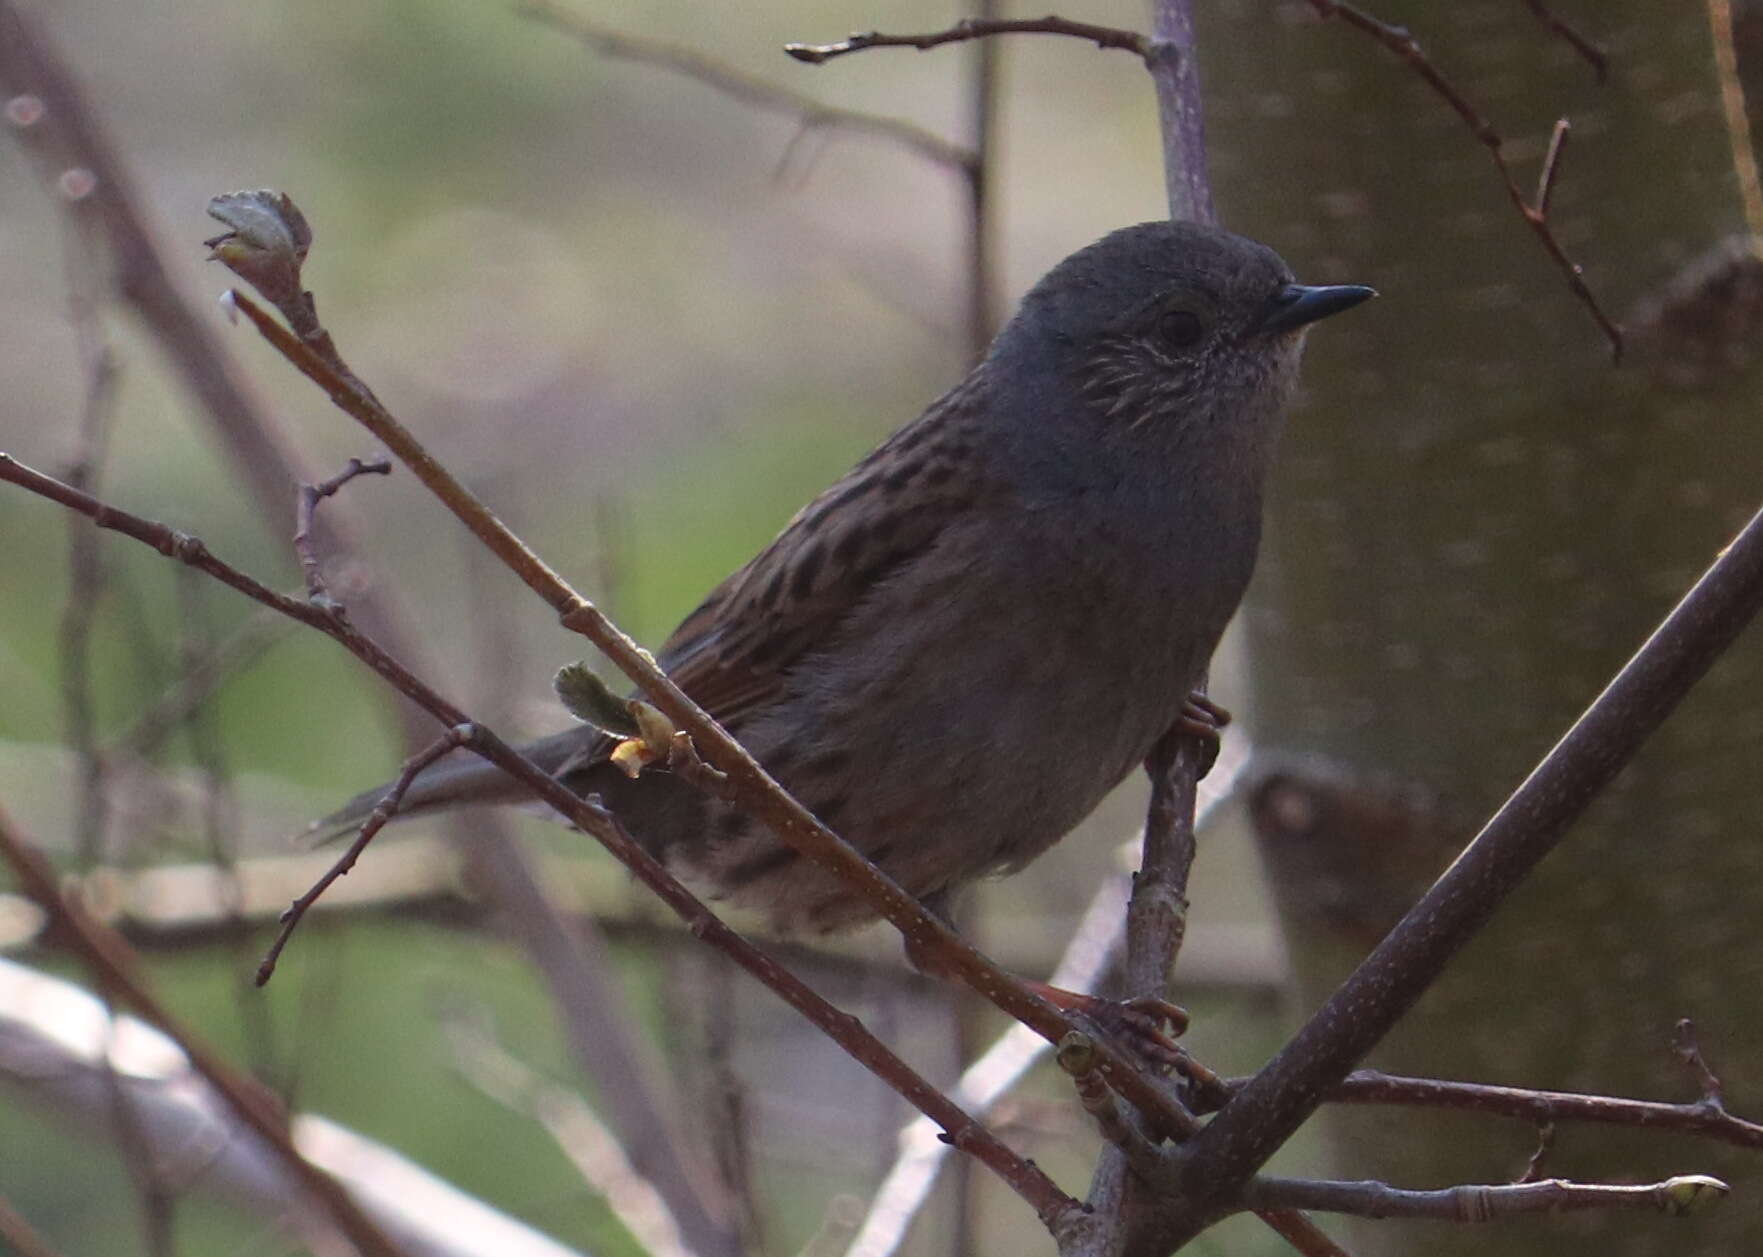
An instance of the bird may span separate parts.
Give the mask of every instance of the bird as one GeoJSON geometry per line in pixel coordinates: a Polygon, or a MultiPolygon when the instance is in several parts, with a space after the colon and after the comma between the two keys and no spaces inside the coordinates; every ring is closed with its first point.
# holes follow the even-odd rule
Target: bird
{"type": "MultiPolygon", "coordinates": [[[[1364,285],[1302,286],[1272,248],[1212,226],[1162,220],[1121,228],[1066,258],[1034,285],[971,373],[793,516],[771,543],[709,593],[656,652],[660,666],[806,806],[909,892],[940,911],[964,884],[1023,867],[1079,823],[1182,718],[1255,565],[1264,488],[1309,325],[1376,295],[1364,285]]],[[[762,911],[782,933],[835,932],[873,919],[873,905],[738,809],[655,764],[633,779],[608,761],[619,737],[586,723],[521,748],[578,794],[598,796],[650,852],[721,899],[762,911]]],[[[520,801],[521,787],[488,763],[461,759],[424,770],[402,800],[400,818],[471,804],[520,801]]],[[[387,792],[384,786],[363,792],[312,829],[333,837],[359,825],[387,792]]]]}

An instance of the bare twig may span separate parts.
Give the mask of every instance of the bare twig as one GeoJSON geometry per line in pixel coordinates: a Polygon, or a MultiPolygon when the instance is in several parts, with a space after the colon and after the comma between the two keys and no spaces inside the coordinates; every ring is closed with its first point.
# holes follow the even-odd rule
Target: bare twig
{"type": "Polygon", "coordinates": [[[1540,0],[1524,0],[1527,7],[1546,28],[1570,45],[1591,67],[1598,83],[1602,84],[1607,80],[1609,67],[1607,54],[1603,48],[1579,31],[1540,0]]]}
{"type": "Polygon", "coordinates": [[[1680,1217],[1707,1208],[1730,1193],[1723,1181],[1704,1175],[1683,1175],[1653,1184],[1627,1185],[1574,1183],[1558,1179],[1523,1184],[1465,1185],[1436,1190],[1403,1190],[1375,1181],[1341,1182],[1257,1177],[1244,1186],[1244,1202],[1255,1206],[1309,1209],[1373,1218],[1420,1218],[1467,1223],[1482,1223],[1516,1216],[1602,1209],[1644,1210],[1680,1217]]]}
{"type": "Polygon", "coordinates": [[[1307,0],[1322,19],[1336,18],[1367,34],[1404,61],[1459,116],[1478,141],[1486,147],[1514,207],[1529,226],[1564,277],[1571,291],[1585,306],[1609,342],[1613,359],[1621,359],[1624,344],[1621,330],[1604,311],[1584,281],[1581,268],[1569,258],[1554,233],[1546,209],[1528,201],[1506,159],[1502,138],[1492,125],[1430,59],[1416,38],[1405,28],[1383,22],[1351,4],[1330,0],[1307,0]]]}
{"type": "Polygon", "coordinates": [[[235,633],[205,650],[199,657],[190,661],[178,679],[134,719],[134,723],[112,739],[104,749],[104,754],[151,757],[175,730],[228,679],[251,664],[271,646],[283,639],[291,628],[284,619],[267,611],[260,611],[249,617],[235,633]]]}
{"type": "MultiPolygon", "coordinates": [[[[1393,1075],[1374,1070],[1355,1070],[1327,1093],[1326,1100],[1333,1103],[1378,1104],[1447,1109],[1513,1118],[1540,1125],[1579,1122],[1681,1132],[1703,1136],[1740,1147],[1763,1150],[1763,1125],[1744,1120],[1704,1102],[1684,1104],[1393,1075]]],[[[1245,1088],[1248,1079],[1228,1079],[1221,1082],[1228,1096],[1245,1088]]]]}
{"type": "MultiPolygon", "coordinates": [[[[730,797],[750,814],[766,823],[781,840],[847,882],[901,932],[909,948],[940,971],[956,975],[1000,1008],[1053,1042],[1077,1027],[1070,1018],[984,957],[787,793],[740,744],[671,680],[648,654],[527,546],[416,439],[343,364],[328,333],[318,323],[310,294],[302,293],[279,308],[295,330],[292,334],[236,289],[233,300],[268,341],[408,467],[479,540],[557,613],[563,626],[584,636],[632,680],[729,780],[730,797]]],[[[1099,1068],[1110,1083],[1141,1108],[1160,1114],[1173,1126],[1186,1121],[1180,1108],[1131,1060],[1106,1043],[1098,1043],[1099,1068]]],[[[217,240],[216,256],[277,246],[240,228],[217,240]]],[[[242,198],[275,198],[269,193],[217,198],[210,211],[234,226],[229,206],[242,198]]]]}
{"type": "Polygon", "coordinates": [[[1630,758],[1763,606],[1763,512],[1759,512],[1684,597],[1651,637],[1436,883],[1265,1069],[1251,1080],[1193,1142],[1189,1185],[1204,1196],[1226,1197],[1270,1156],[1327,1096],[1357,1060],[1386,1034],[1534,866],[1558,844],[1568,827],[1630,758]]]}
{"type": "Polygon", "coordinates": [[[783,50],[796,60],[811,64],[819,64],[850,53],[881,47],[910,47],[921,51],[947,44],[1002,34],[1033,33],[1066,36],[1095,43],[1098,48],[1128,51],[1148,61],[1153,54],[1153,42],[1138,32],[1049,16],[1041,19],[966,19],[940,31],[910,35],[888,35],[873,31],[854,34],[839,42],[827,44],[788,43],[783,50]]]}
{"type": "MultiPolygon", "coordinates": [[[[138,975],[133,952],[113,930],[94,919],[77,899],[62,892],[55,872],[39,851],[16,831],[4,813],[0,811],[0,856],[11,868],[22,889],[55,921],[54,939],[87,965],[110,996],[172,1039],[198,1072],[213,1085],[237,1119],[259,1136],[360,1251],[373,1257],[398,1257],[399,1250],[362,1211],[336,1181],[307,1162],[289,1142],[285,1116],[273,1098],[256,1081],[238,1073],[218,1055],[197,1040],[163,1008],[138,975]]],[[[0,469],[15,465],[4,459],[0,469]]]]}
{"type": "Polygon", "coordinates": [[[1543,1181],[1543,1169],[1548,1158],[1553,1149],[1557,1128],[1552,1122],[1544,1122],[1537,1127],[1537,1143],[1524,1168],[1513,1182],[1521,1184],[1543,1181]]]}
{"type": "Polygon", "coordinates": [[[306,913],[330,885],[350,871],[364,849],[397,812],[407,791],[422,771],[450,752],[473,742],[477,730],[468,723],[463,723],[452,728],[433,744],[406,761],[394,782],[360,827],[355,838],[346,850],[309,890],[294,900],[280,917],[281,929],[257,968],[254,981],[257,986],[264,986],[273,975],[280,955],[306,913]]]}
{"type": "Polygon", "coordinates": [[[1674,1031],[1673,1053],[1696,1080],[1700,1088],[1701,1097],[1698,1108],[1712,1111],[1726,1117],[1722,1082],[1705,1060],[1699,1046],[1693,1021],[1687,1017],[1677,1021],[1674,1031]]]}
{"type": "Polygon", "coordinates": [[[876,135],[898,144],[936,164],[969,171],[977,161],[974,151],[907,121],[829,105],[680,44],[624,33],[546,0],[516,0],[514,12],[565,33],[601,55],[655,66],[700,82],[742,103],[795,117],[803,130],[835,129],[876,135]]]}
{"type": "MultiPolygon", "coordinates": [[[[630,836],[616,817],[592,800],[583,799],[521,755],[487,727],[475,723],[351,625],[339,609],[326,610],[276,592],[214,556],[200,540],[103,503],[0,453],[0,480],[11,482],[88,516],[98,525],[128,535],[333,638],[413,701],[448,726],[473,725],[472,750],[504,770],[578,828],[593,835],[686,922],[696,935],[723,951],[842,1046],[853,1057],[943,1127],[952,1145],[980,1159],[1017,1191],[1056,1234],[1080,1215],[1080,1207],[1032,1163],[1024,1161],[910,1068],[856,1020],[830,1004],[721,921],[630,836]]],[[[1138,1079],[1137,1070],[1127,1064],[1123,1072],[1138,1079]]],[[[1108,1050],[1098,1044],[1099,1059],[1108,1050]]]]}
{"type": "Polygon", "coordinates": [[[292,543],[305,577],[308,597],[318,603],[330,599],[322,573],[322,566],[315,549],[312,536],[314,515],[318,503],[334,494],[356,477],[366,474],[389,475],[393,469],[390,461],[383,457],[366,460],[351,457],[341,472],[318,484],[303,484],[300,488],[292,543]]]}

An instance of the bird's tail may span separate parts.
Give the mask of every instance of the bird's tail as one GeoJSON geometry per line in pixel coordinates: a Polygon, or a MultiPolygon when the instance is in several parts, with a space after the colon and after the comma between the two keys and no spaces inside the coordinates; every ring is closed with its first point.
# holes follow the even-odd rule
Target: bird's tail
{"type": "MultiPolygon", "coordinates": [[[[468,805],[521,802],[531,797],[528,791],[500,768],[467,752],[457,751],[421,772],[402,797],[395,819],[402,820],[468,805]]],[[[597,729],[583,725],[520,747],[521,752],[547,772],[557,775],[571,774],[604,758],[615,741],[597,729]]],[[[394,783],[388,782],[358,794],[329,815],[311,823],[301,840],[308,845],[325,845],[357,829],[384,798],[394,783]]]]}

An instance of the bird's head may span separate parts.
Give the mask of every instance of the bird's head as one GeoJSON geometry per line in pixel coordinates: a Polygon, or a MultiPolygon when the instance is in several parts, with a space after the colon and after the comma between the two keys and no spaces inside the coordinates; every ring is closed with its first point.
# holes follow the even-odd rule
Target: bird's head
{"type": "Polygon", "coordinates": [[[1029,382],[1041,397],[1056,404],[1059,423],[1075,423],[1082,438],[1113,444],[1130,432],[1126,442],[1186,444],[1205,435],[1261,441],[1270,438],[1294,384],[1303,336],[1310,323],[1374,296],[1372,289],[1356,285],[1312,287],[1298,284],[1282,259],[1268,247],[1222,230],[1190,223],[1154,222],[1120,229],[1062,261],[1035,286],[994,344],[988,359],[997,375],[1029,382]]]}

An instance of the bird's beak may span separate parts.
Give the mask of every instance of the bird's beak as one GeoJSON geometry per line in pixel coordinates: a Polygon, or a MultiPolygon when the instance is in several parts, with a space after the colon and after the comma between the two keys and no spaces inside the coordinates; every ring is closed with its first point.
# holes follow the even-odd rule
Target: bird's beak
{"type": "Polygon", "coordinates": [[[1293,331],[1322,318],[1341,312],[1377,295],[1374,289],[1361,285],[1309,286],[1290,283],[1280,290],[1264,311],[1255,330],[1264,333],[1280,333],[1293,331]]]}

